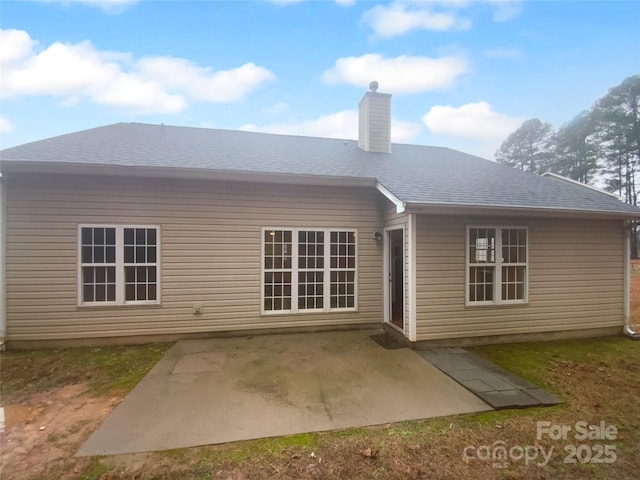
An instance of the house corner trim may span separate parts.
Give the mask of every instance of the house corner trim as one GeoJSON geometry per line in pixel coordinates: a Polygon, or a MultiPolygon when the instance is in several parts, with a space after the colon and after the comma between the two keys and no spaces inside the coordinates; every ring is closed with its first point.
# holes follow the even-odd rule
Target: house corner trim
{"type": "Polygon", "coordinates": [[[0,351],[5,350],[5,344],[7,327],[6,316],[6,225],[5,221],[6,197],[6,178],[0,171],[0,351]]]}
{"type": "Polygon", "coordinates": [[[630,297],[631,263],[631,235],[632,231],[629,222],[625,222],[624,235],[624,255],[623,259],[624,263],[624,297],[623,312],[624,334],[634,339],[640,339],[640,333],[632,329],[630,322],[630,297]]]}
{"type": "Polygon", "coordinates": [[[417,218],[416,214],[409,214],[408,223],[409,251],[409,302],[409,328],[408,335],[411,342],[417,341],[417,324],[416,326],[417,317],[416,306],[417,308],[416,295],[417,260],[416,225],[417,218]]]}
{"type": "Polygon", "coordinates": [[[389,200],[396,206],[396,213],[403,213],[406,208],[406,203],[401,200],[389,190],[380,183],[376,182],[376,189],[379,191],[389,200]]]}

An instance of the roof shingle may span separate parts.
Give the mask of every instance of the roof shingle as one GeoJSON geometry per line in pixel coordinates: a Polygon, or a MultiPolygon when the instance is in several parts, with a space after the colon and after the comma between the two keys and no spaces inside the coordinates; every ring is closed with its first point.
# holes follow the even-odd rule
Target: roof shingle
{"type": "Polygon", "coordinates": [[[0,160],[4,163],[30,162],[198,169],[274,174],[291,174],[375,179],[403,202],[416,205],[449,205],[530,208],[628,214],[632,217],[640,217],[640,209],[623,203],[610,195],[552,178],[530,174],[448,148],[399,144],[393,144],[391,154],[364,152],[358,148],[356,141],[197,128],[131,123],[118,123],[29,143],[0,151],[0,160]]]}

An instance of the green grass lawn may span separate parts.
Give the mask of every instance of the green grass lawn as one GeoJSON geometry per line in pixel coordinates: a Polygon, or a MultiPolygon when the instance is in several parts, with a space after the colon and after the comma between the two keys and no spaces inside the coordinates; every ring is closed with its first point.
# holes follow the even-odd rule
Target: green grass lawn
{"type": "MultiPolygon", "coordinates": [[[[73,459],[73,451],[38,478],[128,479],[334,479],[338,478],[387,479],[556,479],[637,479],[640,468],[640,411],[638,403],[640,388],[640,343],[621,337],[599,339],[512,344],[476,347],[471,350],[510,371],[557,394],[566,403],[553,407],[487,412],[364,428],[300,435],[170,451],[87,459],[73,459]],[[537,437],[537,421],[575,428],[576,421],[598,426],[602,421],[618,430],[615,440],[576,440],[574,429],[564,441],[537,437]],[[510,459],[505,462],[464,457],[465,447],[476,453],[481,446],[494,447],[497,441],[509,448],[530,448],[553,453],[544,468],[523,459],[510,459]],[[588,461],[598,454],[596,445],[609,445],[616,455],[614,463],[595,463],[588,461]],[[581,448],[581,462],[565,463],[572,447],[581,448]]],[[[22,402],[36,392],[65,383],[87,382],[87,396],[129,391],[160,357],[167,345],[138,346],[6,353],[3,362],[3,397],[22,402]]]]}

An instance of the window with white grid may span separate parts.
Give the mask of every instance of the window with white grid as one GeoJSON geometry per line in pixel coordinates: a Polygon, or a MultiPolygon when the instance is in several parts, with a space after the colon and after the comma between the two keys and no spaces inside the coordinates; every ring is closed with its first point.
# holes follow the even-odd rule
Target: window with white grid
{"type": "Polygon", "coordinates": [[[125,282],[125,301],[155,301],[157,296],[157,232],[155,228],[124,228],[124,260],[125,282]]]}
{"type": "Polygon", "coordinates": [[[331,308],[353,308],[355,305],[355,280],[356,258],[356,245],[355,232],[339,231],[331,231],[330,236],[330,301],[331,308]]]}
{"type": "Polygon", "coordinates": [[[287,311],[292,309],[292,247],[293,232],[290,230],[264,230],[264,242],[263,307],[264,311],[287,311]]]}
{"type": "Polygon", "coordinates": [[[116,229],[104,227],[87,227],[82,229],[80,241],[81,283],[81,289],[83,302],[91,303],[116,302],[116,229]]]}
{"type": "Polygon", "coordinates": [[[502,295],[502,300],[519,300],[523,301],[525,299],[526,283],[527,255],[527,230],[523,228],[506,228],[502,230],[502,277],[501,281],[502,295]]]}
{"type": "Polygon", "coordinates": [[[495,248],[496,232],[495,228],[469,228],[469,235],[469,302],[490,302],[494,301],[495,282],[495,248]]]}
{"type": "Polygon", "coordinates": [[[527,282],[528,252],[527,227],[492,227],[476,226],[467,228],[467,303],[476,305],[485,304],[521,303],[527,302],[527,282]]]}
{"type": "Polygon", "coordinates": [[[298,232],[298,309],[302,310],[313,309],[322,309],[324,305],[324,257],[325,253],[324,244],[325,235],[323,231],[308,231],[302,230],[298,232]]]}
{"type": "Polygon", "coordinates": [[[159,303],[159,230],[157,226],[79,225],[79,305],[108,304],[117,305],[155,303],[159,303]]]}
{"type": "Polygon", "coordinates": [[[357,308],[356,279],[356,232],[325,229],[282,228],[264,228],[263,236],[262,313],[317,311],[329,311],[337,309],[353,309],[357,308]]]}

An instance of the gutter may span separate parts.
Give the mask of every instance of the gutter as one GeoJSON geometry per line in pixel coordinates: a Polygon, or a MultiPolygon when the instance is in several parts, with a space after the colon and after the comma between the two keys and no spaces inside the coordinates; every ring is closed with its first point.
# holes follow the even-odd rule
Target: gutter
{"type": "Polygon", "coordinates": [[[7,327],[6,316],[6,246],[5,210],[6,198],[6,178],[0,171],[0,351],[4,351],[6,347],[5,343],[7,327]]]}
{"type": "Polygon", "coordinates": [[[62,162],[46,162],[2,160],[3,170],[7,172],[24,174],[47,174],[104,176],[169,179],[186,179],[280,184],[322,186],[365,187],[371,188],[375,186],[375,179],[368,177],[355,177],[319,174],[265,172],[242,170],[233,170],[197,168],[126,165],[93,164],[62,162]]]}
{"type": "Polygon", "coordinates": [[[630,290],[631,268],[630,264],[631,252],[631,222],[625,222],[624,235],[624,322],[623,333],[636,341],[640,339],[640,333],[632,329],[630,322],[630,290]]]}
{"type": "Polygon", "coordinates": [[[599,193],[604,194],[617,199],[617,200],[624,201],[621,197],[611,192],[606,191],[602,189],[580,182],[558,174],[549,171],[540,175],[543,177],[547,177],[555,179],[571,184],[586,188],[599,193]]]}
{"type": "Polygon", "coordinates": [[[443,215],[473,215],[496,216],[520,216],[525,215],[534,217],[555,218],[615,219],[628,220],[640,220],[640,209],[636,212],[629,212],[606,210],[594,210],[574,208],[570,209],[559,207],[542,207],[515,205],[497,205],[474,203],[450,203],[446,202],[422,203],[404,202],[404,206],[407,213],[443,215]]]}

